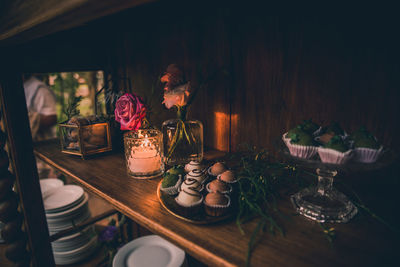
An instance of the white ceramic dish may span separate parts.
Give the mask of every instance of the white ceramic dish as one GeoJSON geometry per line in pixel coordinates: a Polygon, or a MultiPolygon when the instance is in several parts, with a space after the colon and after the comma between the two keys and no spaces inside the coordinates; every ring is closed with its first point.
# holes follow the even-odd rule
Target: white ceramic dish
{"type": "Polygon", "coordinates": [[[71,264],[76,263],[83,260],[88,257],[94,252],[97,247],[97,236],[95,236],[88,242],[82,246],[74,249],[72,250],[61,252],[53,252],[54,257],[56,264],[63,265],[71,264]]]}
{"type": "Polygon", "coordinates": [[[185,255],[184,251],[167,241],[156,235],[149,235],[133,240],[122,247],[115,256],[113,262],[113,267],[179,267],[184,263],[185,255]]]}
{"type": "Polygon", "coordinates": [[[88,194],[86,193],[84,193],[84,196],[82,201],[76,205],[70,208],[69,209],[54,213],[46,213],[46,218],[56,218],[65,216],[74,212],[80,208],[88,202],[89,198],[88,194]]]}
{"type": "Polygon", "coordinates": [[[45,179],[41,179],[40,182],[40,186],[42,194],[43,195],[48,191],[53,189],[56,188],[60,187],[64,185],[64,183],[63,181],[56,178],[49,178],[45,179]]]}
{"type": "Polygon", "coordinates": [[[84,190],[80,186],[74,185],[67,185],[60,187],[49,190],[43,195],[43,199],[45,210],[48,211],[59,209],[68,206],[72,205],[77,202],[82,198],[84,194],[84,190]]]}

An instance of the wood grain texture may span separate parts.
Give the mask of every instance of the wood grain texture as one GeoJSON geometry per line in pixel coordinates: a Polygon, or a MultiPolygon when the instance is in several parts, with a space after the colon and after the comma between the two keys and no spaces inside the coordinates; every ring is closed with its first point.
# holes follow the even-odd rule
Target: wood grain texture
{"type": "MultiPolygon", "coordinates": [[[[359,14],[340,18],[329,16],[276,16],[266,15],[259,6],[236,7],[214,4],[211,10],[209,5],[166,2],[161,1],[131,9],[94,21],[83,27],[52,35],[23,45],[13,47],[16,57],[21,57],[22,67],[26,71],[48,71],[94,69],[104,69],[115,77],[130,77],[133,86],[132,90],[147,99],[152,109],[151,120],[159,128],[164,120],[175,117],[175,112],[164,108],[162,104],[162,88],[156,81],[170,63],[177,63],[183,67],[194,88],[198,88],[199,83],[216,70],[224,68],[229,72],[228,76],[219,73],[204,90],[200,90],[190,110],[189,117],[204,122],[204,144],[222,150],[234,150],[238,144],[247,143],[273,149],[273,143],[281,134],[305,119],[313,118],[317,123],[325,125],[333,121],[339,121],[347,132],[351,132],[364,124],[385,146],[400,150],[400,140],[396,137],[400,124],[396,123],[400,108],[397,102],[400,97],[400,85],[397,77],[400,72],[399,40],[392,33],[396,31],[396,20],[388,15],[372,22],[368,17],[359,14]],[[93,40],[101,40],[93,45],[93,40]]],[[[115,83],[116,90],[129,90],[126,82],[115,83]]]]}
{"type": "MultiPolygon", "coordinates": [[[[157,200],[156,189],[159,179],[147,180],[136,180],[127,176],[123,154],[112,154],[100,156],[87,160],[82,160],[77,157],[61,154],[58,141],[51,141],[35,145],[35,154],[42,159],[73,178],[87,189],[109,202],[117,209],[147,229],[166,238],[183,249],[188,253],[204,263],[213,266],[243,266],[245,261],[245,254],[250,233],[256,224],[257,219],[245,224],[244,229],[247,234],[241,235],[234,221],[223,222],[218,224],[201,226],[189,224],[174,217],[165,211],[157,200]]],[[[272,236],[268,234],[262,235],[258,242],[251,261],[252,266],[373,266],[379,264],[390,264],[395,258],[395,247],[396,237],[379,224],[364,217],[358,217],[347,224],[334,224],[338,235],[332,248],[326,240],[318,224],[307,220],[299,216],[291,216],[294,212],[286,195],[279,203],[279,208],[290,218],[282,221],[286,231],[286,236],[272,236]]]]}
{"type": "Polygon", "coordinates": [[[65,30],[82,24],[89,21],[126,9],[146,3],[153,2],[152,0],[128,0],[130,1],[119,0],[111,2],[109,1],[87,0],[69,0],[65,1],[49,0],[37,0],[31,1],[20,0],[16,1],[5,1],[2,5],[2,9],[0,12],[0,44],[14,44],[18,42],[24,42],[44,36],[48,34],[65,30]]]}
{"type": "MultiPolygon", "coordinates": [[[[25,227],[28,237],[28,242],[31,253],[31,261],[34,266],[54,266],[54,261],[49,240],[49,235],[40,188],[36,162],[33,153],[31,131],[30,133],[28,115],[22,83],[21,74],[14,70],[14,73],[1,67],[0,82],[0,92],[1,106],[4,116],[4,120],[6,131],[8,138],[8,147],[11,157],[12,171],[16,178],[16,186],[19,197],[21,210],[24,218],[25,227]]],[[[19,251],[23,251],[27,243],[24,243],[22,247],[19,251]]],[[[16,256],[17,259],[24,255],[18,253],[16,256]]]]}
{"type": "MultiPolygon", "coordinates": [[[[158,80],[169,64],[176,64],[184,70],[186,79],[191,82],[192,91],[198,90],[193,104],[189,108],[188,119],[200,120],[204,127],[204,140],[207,145],[225,151],[229,151],[229,101],[230,79],[221,71],[229,68],[229,57],[230,53],[228,32],[224,21],[227,16],[223,10],[211,10],[204,6],[198,4],[193,7],[188,3],[179,5],[175,3],[156,3],[132,12],[125,12],[117,18],[108,20],[110,25],[119,25],[115,28],[113,35],[118,42],[114,53],[116,60],[114,68],[118,68],[118,77],[129,77],[132,82],[132,91],[146,99],[151,111],[150,120],[155,126],[160,127],[163,121],[176,117],[176,108],[168,110],[162,104],[163,87],[158,80]],[[208,81],[207,86],[199,87],[208,81]],[[203,19],[204,14],[207,14],[207,19],[203,19]]],[[[121,90],[129,90],[126,83],[120,86],[121,90]]]]}
{"type": "Polygon", "coordinates": [[[394,79],[400,72],[399,63],[399,54],[396,45],[398,41],[391,32],[396,27],[391,17],[383,18],[376,23],[363,16],[345,16],[340,19],[329,17],[264,16],[255,10],[251,11],[239,21],[233,20],[230,25],[235,33],[232,43],[235,59],[233,65],[238,76],[232,104],[232,113],[239,113],[238,137],[239,143],[251,141],[253,144],[271,148],[274,140],[303,120],[311,118],[319,124],[326,125],[333,121],[338,121],[347,132],[351,132],[364,125],[387,146],[399,150],[400,144],[395,134],[399,129],[399,123],[392,123],[400,113],[400,108],[398,104],[400,83],[394,79]]]}

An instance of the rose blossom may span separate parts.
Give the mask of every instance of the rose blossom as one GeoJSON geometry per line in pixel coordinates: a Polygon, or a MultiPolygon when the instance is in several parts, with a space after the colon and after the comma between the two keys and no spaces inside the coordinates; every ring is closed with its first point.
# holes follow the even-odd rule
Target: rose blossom
{"type": "Polygon", "coordinates": [[[183,73],[176,64],[170,64],[167,68],[166,72],[161,78],[161,82],[166,84],[165,85],[164,90],[168,91],[173,89],[175,87],[184,83],[183,73]]]}
{"type": "Polygon", "coordinates": [[[120,130],[131,130],[135,131],[139,129],[141,125],[142,121],[146,114],[146,108],[142,101],[140,97],[130,93],[126,93],[118,99],[116,103],[115,114],[115,120],[121,124],[120,130]]]}
{"type": "Polygon", "coordinates": [[[185,84],[180,86],[179,86],[172,90],[166,91],[164,93],[164,99],[163,104],[169,109],[175,105],[176,106],[183,106],[187,105],[188,100],[190,93],[190,84],[189,82],[185,84]]]}

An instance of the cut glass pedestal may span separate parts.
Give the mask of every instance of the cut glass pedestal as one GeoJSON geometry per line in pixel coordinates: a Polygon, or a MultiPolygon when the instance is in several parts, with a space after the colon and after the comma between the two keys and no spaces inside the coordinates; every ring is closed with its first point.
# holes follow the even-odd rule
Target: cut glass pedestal
{"type": "Polygon", "coordinates": [[[320,222],[326,222],[343,223],[347,222],[357,214],[357,208],[345,195],[332,187],[333,179],[337,172],[335,171],[324,171],[317,168],[318,180],[318,187],[307,188],[291,196],[291,201],[298,212],[302,215],[313,220],[320,222]]]}

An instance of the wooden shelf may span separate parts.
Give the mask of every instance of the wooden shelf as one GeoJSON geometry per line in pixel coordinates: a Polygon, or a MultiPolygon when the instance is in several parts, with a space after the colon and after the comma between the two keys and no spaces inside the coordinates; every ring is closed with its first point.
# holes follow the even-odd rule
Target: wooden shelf
{"type": "MultiPolygon", "coordinates": [[[[123,154],[111,154],[98,156],[87,160],[61,153],[58,140],[45,142],[35,145],[35,154],[43,160],[73,178],[87,189],[110,203],[117,209],[144,227],[176,244],[194,257],[208,265],[217,266],[244,266],[249,237],[256,224],[256,219],[244,226],[245,235],[241,235],[234,220],[211,225],[193,225],[180,220],[170,215],[160,204],[157,199],[156,192],[157,185],[160,179],[146,180],[136,180],[127,176],[123,154]]],[[[300,216],[289,216],[295,213],[288,199],[284,199],[279,204],[280,210],[291,218],[283,221],[286,232],[286,236],[263,234],[259,240],[252,257],[252,266],[303,266],[307,265],[320,266],[367,266],[377,264],[394,258],[395,237],[382,226],[364,217],[361,220],[358,216],[348,224],[335,224],[338,235],[333,247],[329,243],[323,234],[319,225],[300,216]]]]}

